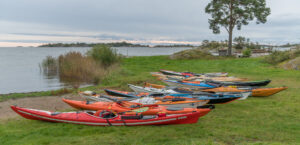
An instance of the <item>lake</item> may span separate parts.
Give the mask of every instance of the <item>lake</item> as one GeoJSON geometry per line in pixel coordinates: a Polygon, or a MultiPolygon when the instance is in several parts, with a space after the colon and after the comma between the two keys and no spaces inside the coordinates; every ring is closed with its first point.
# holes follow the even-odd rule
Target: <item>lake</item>
{"type": "MultiPolygon", "coordinates": [[[[87,47],[50,47],[52,48],[44,47],[0,47],[0,69],[1,67],[0,76],[0,94],[17,93],[28,92],[41,91],[54,90],[62,88],[68,86],[61,82],[57,76],[53,76],[51,77],[44,75],[41,71],[39,66],[43,60],[48,56],[58,57],[59,55],[67,53],[71,51],[75,51],[85,53],[91,48],[87,47]]],[[[116,47],[117,52],[126,56],[146,56],[165,55],[169,55],[182,50],[190,49],[192,48],[186,47],[162,48],[132,47],[116,47]]]]}

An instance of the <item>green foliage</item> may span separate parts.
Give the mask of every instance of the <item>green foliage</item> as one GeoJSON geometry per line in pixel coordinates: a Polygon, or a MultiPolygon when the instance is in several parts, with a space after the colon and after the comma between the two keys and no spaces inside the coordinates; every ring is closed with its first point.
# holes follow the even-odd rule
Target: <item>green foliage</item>
{"type": "Polygon", "coordinates": [[[93,47],[87,54],[95,60],[100,63],[105,67],[108,67],[116,63],[119,63],[121,60],[121,56],[118,54],[117,53],[115,49],[113,49],[106,45],[97,45],[93,47]]]}
{"type": "Polygon", "coordinates": [[[265,23],[267,21],[267,17],[270,13],[270,8],[268,8],[267,9],[265,0],[212,0],[206,7],[205,9],[206,13],[211,14],[212,18],[210,20],[209,18],[210,29],[212,29],[214,33],[218,34],[219,32],[220,34],[220,26],[224,27],[228,32],[236,26],[239,31],[243,25],[248,25],[249,21],[254,20],[252,19],[256,18],[256,22],[257,24],[261,23],[265,23]]]}
{"type": "Polygon", "coordinates": [[[21,118],[6,120],[0,122],[0,139],[1,145],[22,144],[44,144],[57,145],[61,144],[65,145],[70,144],[128,144],[126,145],[136,144],[215,144],[300,144],[300,124],[299,126],[300,111],[299,105],[300,99],[300,89],[299,87],[300,75],[299,71],[288,71],[281,69],[270,67],[268,64],[262,63],[260,58],[231,59],[219,60],[171,60],[164,56],[153,56],[149,57],[137,57],[125,58],[122,64],[122,71],[118,72],[107,78],[106,85],[102,84],[88,89],[98,90],[109,87],[127,89],[126,83],[141,84],[145,81],[156,83],[162,83],[148,73],[162,68],[176,71],[209,72],[228,72],[232,75],[239,77],[246,77],[254,80],[258,80],[267,78],[272,79],[271,87],[286,85],[289,89],[273,96],[261,98],[251,98],[241,101],[238,100],[228,104],[217,105],[215,109],[205,116],[199,119],[198,123],[194,124],[180,125],[156,126],[120,127],[97,127],[71,124],[53,123],[22,119],[21,118]]]}
{"type": "Polygon", "coordinates": [[[221,40],[221,42],[215,41],[203,40],[202,45],[200,47],[203,49],[210,49],[210,50],[214,49],[218,49],[223,48],[227,46],[226,42],[222,42],[221,40]]]}
{"type": "Polygon", "coordinates": [[[244,45],[245,47],[246,38],[241,36],[234,38],[234,42],[236,42],[236,44],[235,48],[238,49],[243,49],[244,45]]]}
{"type": "Polygon", "coordinates": [[[298,50],[299,49],[292,51],[275,51],[273,52],[269,55],[264,58],[263,61],[264,62],[271,64],[276,65],[282,62],[286,61],[290,59],[293,59],[300,56],[300,49],[298,50]]]}
{"type": "Polygon", "coordinates": [[[269,55],[265,57],[263,61],[267,63],[275,65],[287,60],[290,59],[290,56],[288,52],[286,51],[284,52],[276,51],[274,52],[273,52],[269,55]]]}
{"type": "Polygon", "coordinates": [[[61,95],[69,93],[70,93],[74,90],[70,89],[69,89],[64,88],[60,89],[52,91],[46,91],[38,92],[22,93],[14,93],[2,95],[0,93],[0,102],[5,101],[9,99],[14,99],[28,97],[33,97],[50,96],[54,96],[61,95]]]}
{"type": "Polygon", "coordinates": [[[243,57],[250,57],[252,52],[250,48],[246,48],[248,49],[243,50],[242,55],[243,53],[243,57]]]}
{"type": "Polygon", "coordinates": [[[229,55],[231,55],[232,38],[232,34],[233,30],[235,27],[239,30],[241,29],[242,25],[248,25],[248,23],[256,18],[256,22],[257,24],[261,23],[265,23],[267,20],[267,16],[270,15],[270,8],[268,8],[267,9],[265,0],[213,0],[206,6],[205,11],[206,13],[211,14],[211,18],[209,20],[209,28],[213,30],[213,33],[218,34],[221,32],[219,27],[224,27],[227,31],[229,35],[228,52],[229,55]]]}

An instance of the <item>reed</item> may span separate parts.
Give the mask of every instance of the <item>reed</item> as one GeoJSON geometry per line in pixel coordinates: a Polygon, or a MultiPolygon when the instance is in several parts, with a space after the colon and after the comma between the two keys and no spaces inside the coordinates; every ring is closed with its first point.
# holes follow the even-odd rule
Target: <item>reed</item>
{"type": "Polygon", "coordinates": [[[56,58],[51,56],[47,56],[42,62],[42,64],[40,65],[44,74],[48,76],[56,76],[58,72],[58,63],[56,58]]]}
{"type": "Polygon", "coordinates": [[[58,59],[59,73],[59,77],[61,81],[73,84],[74,85],[79,85],[84,82],[87,83],[93,83],[97,84],[100,82],[101,78],[105,76],[107,72],[102,65],[98,63],[93,59],[89,57],[85,56],[78,52],[70,52],[64,55],[60,55],[58,59]]]}

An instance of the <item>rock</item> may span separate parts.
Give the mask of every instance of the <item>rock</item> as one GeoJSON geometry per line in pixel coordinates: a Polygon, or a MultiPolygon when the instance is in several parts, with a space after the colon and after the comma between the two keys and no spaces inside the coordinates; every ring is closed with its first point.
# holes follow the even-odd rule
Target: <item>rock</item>
{"type": "Polygon", "coordinates": [[[295,58],[286,62],[285,62],[281,64],[280,63],[280,67],[281,67],[288,70],[293,70],[291,69],[296,70],[300,70],[300,57],[296,57],[298,58],[295,58]]]}
{"type": "Polygon", "coordinates": [[[218,57],[214,56],[210,53],[209,52],[199,48],[194,48],[196,49],[191,49],[178,52],[173,54],[168,57],[171,59],[213,59],[218,57]]]}

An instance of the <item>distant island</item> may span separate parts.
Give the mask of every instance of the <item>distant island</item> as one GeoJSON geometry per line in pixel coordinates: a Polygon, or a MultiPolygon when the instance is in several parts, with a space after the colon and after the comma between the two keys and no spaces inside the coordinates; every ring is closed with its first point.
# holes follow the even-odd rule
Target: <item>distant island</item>
{"type": "Polygon", "coordinates": [[[188,45],[179,45],[175,44],[173,45],[157,45],[153,46],[140,44],[135,44],[129,43],[124,41],[124,42],[105,43],[73,43],[52,43],[44,44],[37,47],[92,47],[96,45],[100,45],[102,44],[107,45],[111,47],[195,47],[195,46],[187,44],[188,45]]]}

